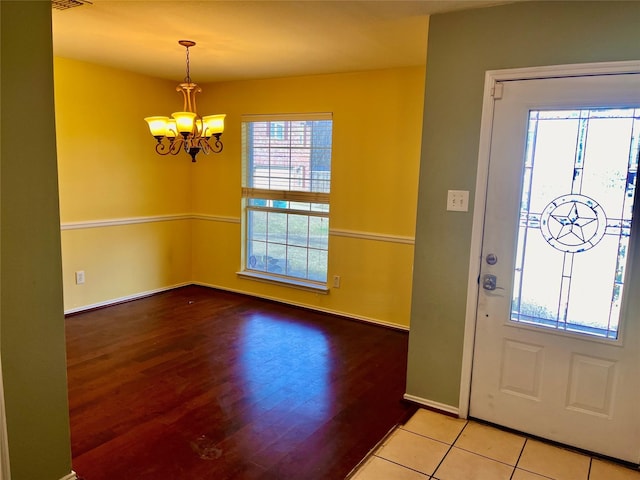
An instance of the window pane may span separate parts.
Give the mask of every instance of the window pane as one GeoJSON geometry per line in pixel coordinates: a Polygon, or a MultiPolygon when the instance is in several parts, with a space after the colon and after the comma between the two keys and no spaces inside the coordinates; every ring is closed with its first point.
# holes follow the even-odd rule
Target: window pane
{"type": "Polygon", "coordinates": [[[267,200],[263,199],[249,199],[248,202],[248,206],[255,206],[260,207],[267,206],[267,200]]]}
{"type": "Polygon", "coordinates": [[[288,235],[287,244],[290,245],[294,245],[306,247],[309,241],[309,227],[310,217],[301,215],[289,215],[288,235]]]}
{"type": "Polygon", "coordinates": [[[524,258],[524,264],[522,270],[519,313],[521,321],[533,321],[550,320],[555,323],[558,313],[558,301],[561,289],[563,262],[563,253],[551,248],[540,235],[530,235],[527,239],[527,254],[524,258]]]}
{"type": "Polygon", "coordinates": [[[266,212],[263,212],[250,210],[248,213],[248,222],[249,226],[248,231],[248,240],[266,240],[267,224],[267,216],[266,212]]]}
{"type": "Polygon", "coordinates": [[[322,217],[309,217],[309,245],[314,248],[319,249],[328,250],[328,243],[329,219],[322,217]]]}
{"type": "Polygon", "coordinates": [[[609,320],[612,301],[612,280],[615,276],[618,242],[618,238],[614,236],[605,236],[596,248],[591,249],[580,255],[575,255],[573,270],[573,279],[569,296],[567,316],[567,325],[591,327],[597,329],[609,330],[612,326],[616,331],[618,318],[614,319],[614,325],[609,324],[609,320]]]}
{"type": "Polygon", "coordinates": [[[270,243],[267,246],[267,256],[266,260],[267,266],[267,271],[270,273],[282,274],[286,274],[287,267],[286,254],[286,245],[270,243]]]}
{"type": "Polygon", "coordinates": [[[249,243],[248,256],[248,267],[252,269],[257,270],[266,271],[266,265],[265,261],[266,257],[266,242],[258,241],[250,241],[249,243]]]}
{"type": "Polygon", "coordinates": [[[315,212],[323,212],[328,213],[329,211],[329,205],[327,204],[322,204],[315,203],[311,204],[311,210],[315,212]]]}
{"type": "Polygon", "coordinates": [[[315,281],[322,282],[326,282],[327,278],[327,274],[326,270],[327,260],[328,255],[326,250],[321,250],[309,249],[309,274],[308,278],[315,281]]]}
{"type": "Polygon", "coordinates": [[[538,127],[535,133],[535,166],[532,177],[531,190],[537,193],[530,197],[530,211],[535,212],[542,212],[546,206],[554,199],[570,190],[573,177],[576,140],[578,122],[574,120],[565,120],[560,119],[546,122],[537,122],[538,127]],[[550,177],[554,178],[553,182],[547,181],[550,177]]]}
{"type": "Polygon", "coordinates": [[[289,246],[287,249],[288,275],[300,278],[307,278],[308,249],[294,246],[289,246]]]}
{"type": "Polygon", "coordinates": [[[640,131],[640,108],[530,112],[522,191],[520,225],[518,235],[511,320],[614,339],[617,335],[636,185],[640,131]]]}
{"type": "Polygon", "coordinates": [[[268,212],[267,215],[268,220],[267,235],[267,241],[274,243],[279,243],[283,244],[286,242],[287,222],[287,215],[283,213],[268,212]]]}

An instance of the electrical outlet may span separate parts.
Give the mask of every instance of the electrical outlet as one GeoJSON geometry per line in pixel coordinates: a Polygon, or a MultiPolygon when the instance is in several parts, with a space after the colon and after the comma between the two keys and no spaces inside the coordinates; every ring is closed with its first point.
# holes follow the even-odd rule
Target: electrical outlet
{"type": "Polygon", "coordinates": [[[341,278],[339,275],[334,275],[333,278],[333,288],[340,288],[340,284],[341,278]]]}
{"type": "Polygon", "coordinates": [[[85,283],[85,272],[83,271],[76,271],[75,274],[75,278],[76,284],[80,285],[85,283]]]}

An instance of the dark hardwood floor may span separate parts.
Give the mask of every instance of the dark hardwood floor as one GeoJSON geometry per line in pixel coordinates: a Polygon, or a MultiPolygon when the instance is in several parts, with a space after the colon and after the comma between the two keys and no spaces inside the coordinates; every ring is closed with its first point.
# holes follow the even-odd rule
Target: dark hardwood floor
{"type": "Polygon", "coordinates": [[[69,316],[66,320],[73,469],[86,480],[125,480],[272,479],[285,480],[342,479],[394,425],[404,422],[417,408],[401,399],[404,392],[408,333],[397,331],[241,295],[195,286],[190,286],[115,306],[69,316]]]}

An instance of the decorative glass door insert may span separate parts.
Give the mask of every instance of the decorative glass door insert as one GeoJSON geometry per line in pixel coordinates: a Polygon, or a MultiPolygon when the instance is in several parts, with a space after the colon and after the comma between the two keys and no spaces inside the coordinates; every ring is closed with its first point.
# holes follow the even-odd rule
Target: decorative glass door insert
{"type": "Polygon", "coordinates": [[[599,108],[575,110],[534,110],[529,113],[525,160],[510,321],[607,338],[618,339],[620,308],[628,257],[638,164],[640,129],[640,108],[599,108]]]}

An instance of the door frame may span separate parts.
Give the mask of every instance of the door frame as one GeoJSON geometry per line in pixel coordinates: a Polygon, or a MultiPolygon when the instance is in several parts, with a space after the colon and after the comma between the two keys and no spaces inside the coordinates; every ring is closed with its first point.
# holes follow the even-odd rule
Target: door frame
{"type": "Polygon", "coordinates": [[[9,480],[11,477],[10,471],[9,452],[7,435],[6,415],[4,397],[3,379],[2,375],[1,364],[0,366],[0,480],[9,480]]]}
{"type": "Polygon", "coordinates": [[[485,77],[476,180],[468,278],[461,375],[458,414],[459,418],[468,418],[471,394],[471,383],[479,291],[479,281],[486,200],[494,109],[494,92],[496,92],[496,83],[502,81],[602,75],[628,73],[640,73],[640,61],[628,61],[561,65],[485,71],[485,77]]]}

